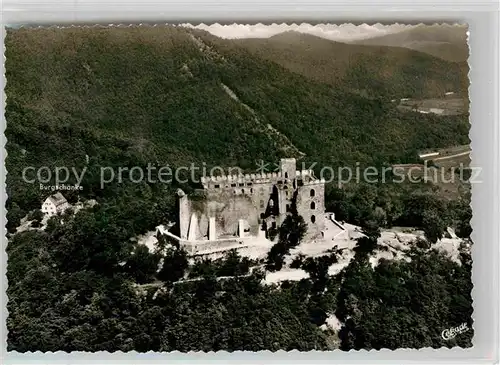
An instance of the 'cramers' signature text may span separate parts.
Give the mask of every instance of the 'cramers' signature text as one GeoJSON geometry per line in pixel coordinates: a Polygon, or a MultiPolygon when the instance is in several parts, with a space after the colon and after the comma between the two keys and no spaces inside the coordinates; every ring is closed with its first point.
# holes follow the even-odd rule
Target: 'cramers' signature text
{"type": "Polygon", "coordinates": [[[450,340],[454,338],[459,334],[466,332],[470,329],[469,328],[466,323],[463,323],[459,326],[446,329],[441,333],[443,339],[446,340],[450,340]]]}

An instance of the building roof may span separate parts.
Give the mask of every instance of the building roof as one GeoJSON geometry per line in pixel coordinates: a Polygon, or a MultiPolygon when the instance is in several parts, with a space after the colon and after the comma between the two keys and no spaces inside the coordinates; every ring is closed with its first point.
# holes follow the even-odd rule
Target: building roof
{"type": "Polygon", "coordinates": [[[52,195],[48,198],[56,207],[65,203],[67,203],[67,201],[65,197],[59,192],[53,195],[52,195]]]}

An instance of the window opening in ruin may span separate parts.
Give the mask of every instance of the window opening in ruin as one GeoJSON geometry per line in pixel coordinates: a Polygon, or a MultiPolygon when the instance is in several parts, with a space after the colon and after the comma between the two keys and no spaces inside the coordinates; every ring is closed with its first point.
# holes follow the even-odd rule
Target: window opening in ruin
{"type": "Polygon", "coordinates": [[[288,172],[285,172],[285,178],[288,178],[288,172]]]}
{"type": "Polygon", "coordinates": [[[315,208],[315,202],[311,202],[310,207],[311,210],[314,210],[315,208]]]}
{"type": "Polygon", "coordinates": [[[241,190],[242,194],[245,194],[245,190],[243,189],[241,190]]]}
{"type": "Polygon", "coordinates": [[[232,186],[230,187],[236,187],[236,184],[234,183],[230,185],[232,186]]]}
{"type": "Polygon", "coordinates": [[[216,189],[220,188],[220,185],[216,185],[214,186],[216,189]]]}
{"type": "Polygon", "coordinates": [[[314,223],[315,223],[315,217],[313,214],[311,217],[311,222],[314,223]]]}
{"type": "Polygon", "coordinates": [[[310,196],[313,197],[315,196],[315,191],[316,190],[312,189],[310,191],[310,196]]]}

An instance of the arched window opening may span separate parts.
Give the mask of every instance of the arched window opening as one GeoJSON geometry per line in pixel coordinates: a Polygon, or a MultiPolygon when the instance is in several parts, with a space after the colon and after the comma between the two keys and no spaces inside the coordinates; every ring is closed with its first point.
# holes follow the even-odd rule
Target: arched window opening
{"type": "Polygon", "coordinates": [[[310,207],[311,210],[314,210],[315,208],[315,202],[311,202],[310,207]]]}
{"type": "Polygon", "coordinates": [[[313,197],[315,196],[315,191],[316,190],[312,189],[310,191],[310,196],[313,197]]]}
{"type": "Polygon", "coordinates": [[[315,223],[315,217],[313,214],[311,217],[311,222],[314,223],[315,223]]]}
{"type": "Polygon", "coordinates": [[[285,172],[285,178],[288,178],[288,172],[285,172]]]}

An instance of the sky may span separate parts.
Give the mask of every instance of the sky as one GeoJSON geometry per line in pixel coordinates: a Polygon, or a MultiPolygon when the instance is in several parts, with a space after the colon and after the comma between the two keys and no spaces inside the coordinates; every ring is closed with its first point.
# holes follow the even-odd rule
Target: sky
{"type": "Polygon", "coordinates": [[[347,41],[373,37],[400,31],[411,26],[398,24],[388,25],[377,24],[371,25],[364,24],[360,25],[346,24],[337,25],[333,24],[326,24],[312,25],[304,23],[300,24],[274,24],[269,25],[257,24],[241,24],[221,25],[217,23],[209,25],[203,24],[204,23],[194,26],[190,24],[181,24],[185,26],[205,30],[219,37],[231,39],[238,38],[266,38],[287,31],[295,31],[309,34],[336,41],[347,41]]]}

